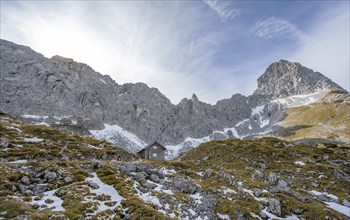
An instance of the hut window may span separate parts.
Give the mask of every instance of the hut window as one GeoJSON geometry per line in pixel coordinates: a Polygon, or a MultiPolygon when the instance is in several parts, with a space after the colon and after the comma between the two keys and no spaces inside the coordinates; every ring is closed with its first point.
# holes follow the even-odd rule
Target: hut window
{"type": "Polygon", "coordinates": [[[153,157],[157,157],[157,153],[153,153],[153,157]]]}
{"type": "Polygon", "coordinates": [[[153,146],[153,149],[157,149],[157,146],[153,146]]]}

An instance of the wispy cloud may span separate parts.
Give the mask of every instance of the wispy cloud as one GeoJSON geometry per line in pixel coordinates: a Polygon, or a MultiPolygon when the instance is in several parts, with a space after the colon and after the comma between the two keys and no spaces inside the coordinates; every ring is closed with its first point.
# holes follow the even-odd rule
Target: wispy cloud
{"type": "MultiPolygon", "coordinates": [[[[212,102],[219,98],[207,96],[213,88],[207,85],[210,78],[217,73],[222,71],[222,67],[212,64],[229,35],[219,28],[209,28],[212,23],[204,12],[200,2],[169,2],[165,3],[144,1],[138,2],[127,1],[93,2],[89,1],[77,2],[52,2],[48,4],[40,1],[36,2],[20,2],[14,6],[6,1],[2,8],[1,22],[2,28],[1,37],[22,44],[27,45],[48,57],[58,54],[88,64],[101,73],[110,75],[117,83],[138,82],[143,82],[152,87],[156,87],[175,103],[179,102],[183,97],[190,97],[194,92],[205,101],[212,102]]],[[[229,92],[226,96],[231,96],[229,92]]]]}
{"type": "Polygon", "coordinates": [[[233,8],[233,6],[229,3],[233,3],[229,1],[211,0],[203,0],[208,6],[218,14],[223,22],[224,22],[235,17],[241,13],[241,11],[242,10],[233,8]]]}
{"type": "Polygon", "coordinates": [[[273,39],[282,37],[291,36],[299,32],[298,28],[295,25],[288,21],[282,18],[271,17],[265,20],[261,20],[255,23],[252,29],[252,32],[255,36],[267,39],[273,39]]]}
{"type": "Polygon", "coordinates": [[[350,90],[350,67],[349,63],[350,57],[350,25],[349,2],[339,2],[339,6],[332,8],[328,8],[322,13],[320,13],[315,21],[311,26],[310,30],[306,33],[307,37],[299,39],[299,48],[291,53],[289,59],[300,62],[306,66],[322,73],[337,83],[345,89],[350,90]]]}

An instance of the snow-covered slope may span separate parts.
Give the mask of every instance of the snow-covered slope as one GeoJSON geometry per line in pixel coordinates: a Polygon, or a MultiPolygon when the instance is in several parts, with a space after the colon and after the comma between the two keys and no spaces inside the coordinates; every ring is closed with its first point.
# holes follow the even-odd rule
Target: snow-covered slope
{"type": "Polygon", "coordinates": [[[116,142],[120,143],[123,142],[124,144],[122,148],[134,153],[136,152],[145,146],[146,146],[146,143],[139,138],[134,134],[131,133],[117,125],[114,125],[104,124],[105,128],[101,130],[90,130],[90,133],[96,138],[102,140],[106,140],[112,143],[116,143],[116,142]]]}

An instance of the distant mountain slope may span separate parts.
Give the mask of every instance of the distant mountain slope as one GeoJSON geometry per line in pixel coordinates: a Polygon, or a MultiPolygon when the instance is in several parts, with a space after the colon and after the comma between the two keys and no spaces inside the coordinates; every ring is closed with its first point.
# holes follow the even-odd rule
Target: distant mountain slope
{"type": "Polygon", "coordinates": [[[350,94],[337,90],[333,90],[328,93],[318,102],[310,103],[311,104],[286,109],[285,114],[285,118],[280,122],[276,124],[284,128],[277,134],[288,140],[297,140],[301,141],[314,140],[318,139],[345,143],[350,144],[350,94]]]}
{"type": "Polygon", "coordinates": [[[191,99],[183,99],[179,104],[175,105],[156,88],[149,88],[146,84],[140,83],[119,85],[108,76],[104,76],[97,72],[87,65],[59,56],[55,56],[50,59],[46,58],[27,47],[18,45],[5,40],[0,40],[1,55],[0,60],[0,103],[0,111],[25,118],[29,122],[49,125],[53,127],[85,134],[96,134],[96,137],[107,139],[129,151],[134,152],[141,148],[143,144],[156,140],[168,146],[181,146],[187,139],[188,149],[199,143],[196,139],[219,139],[226,138],[231,135],[242,138],[250,135],[263,134],[272,131],[275,124],[283,119],[286,106],[272,100],[300,95],[321,94],[325,91],[334,88],[340,91],[345,91],[329,79],[320,74],[298,64],[282,60],[269,66],[265,72],[258,80],[258,87],[254,94],[247,97],[237,93],[228,99],[220,100],[214,105],[201,102],[194,94],[191,99]]]}

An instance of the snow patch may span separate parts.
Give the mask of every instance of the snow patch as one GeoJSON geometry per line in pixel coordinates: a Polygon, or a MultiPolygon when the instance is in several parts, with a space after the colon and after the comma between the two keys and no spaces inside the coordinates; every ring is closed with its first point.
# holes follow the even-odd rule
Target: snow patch
{"type": "Polygon", "coordinates": [[[34,115],[22,115],[23,118],[30,119],[34,119],[41,120],[49,118],[48,116],[44,116],[34,115]]]}
{"type": "Polygon", "coordinates": [[[136,187],[140,184],[135,181],[134,180],[134,185],[133,185],[137,192],[137,196],[144,201],[147,202],[151,203],[155,205],[159,208],[163,207],[162,206],[159,200],[156,196],[151,195],[149,192],[145,193],[143,193],[136,187]]]}
{"type": "MultiPolygon", "coordinates": [[[[89,177],[84,180],[86,181],[90,181],[98,185],[100,187],[97,189],[90,189],[90,192],[96,194],[97,196],[102,195],[106,195],[110,196],[110,200],[107,202],[116,202],[116,204],[112,206],[107,206],[104,201],[98,201],[99,205],[98,210],[95,212],[96,214],[103,211],[108,210],[114,210],[116,207],[121,205],[121,200],[126,199],[119,195],[119,194],[115,189],[114,187],[106,184],[102,182],[96,173],[92,173],[93,177],[89,177]]],[[[87,198],[88,202],[96,202],[96,200],[88,199],[87,198]]]]}
{"type": "Polygon", "coordinates": [[[44,141],[44,139],[35,137],[31,138],[24,138],[24,141],[27,142],[31,142],[35,143],[36,142],[40,142],[44,141]]]}
{"type": "Polygon", "coordinates": [[[237,192],[236,191],[226,187],[222,187],[222,192],[225,194],[229,194],[227,193],[232,194],[237,194],[237,192]]]}
{"type": "Polygon", "coordinates": [[[303,95],[297,95],[288,97],[281,99],[277,99],[273,101],[282,106],[285,108],[297,107],[310,104],[321,100],[330,90],[322,90],[324,91],[319,91],[315,93],[303,95]]]}
{"type": "Polygon", "coordinates": [[[49,124],[45,122],[37,122],[39,123],[34,123],[34,125],[41,125],[49,127],[49,124]]]}
{"type": "Polygon", "coordinates": [[[237,138],[241,139],[241,137],[238,133],[235,127],[237,126],[237,125],[234,127],[230,128],[225,128],[224,131],[226,133],[230,131],[231,131],[234,137],[237,138]]]}
{"type": "Polygon", "coordinates": [[[347,216],[348,217],[350,217],[350,208],[339,204],[334,202],[325,202],[325,205],[326,203],[328,207],[347,216]]]}
{"type": "Polygon", "coordinates": [[[201,144],[210,141],[210,136],[206,136],[208,137],[198,138],[199,139],[191,138],[186,138],[185,141],[177,145],[167,145],[166,148],[167,149],[166,154],[166,160],[170,160],[174,158],[180,154],[180,153],[191,149],[199,146],[201,144]]]}
{"type": "Polygon", "coordinates": [[[260,119],[260,128],[262,128],[268,125],[269,125],[270,122],[269,119],[264,120],[263,121],[261,117],[260,119]]]}
{"type": "Polygon", "coordinates": [[[8,163],[27,163],[27,160],[15,160],[17,161],[12,161],[8,163]]]}
{"type": "Polygon", "coordinates": [[[294,164],[304,166],[306,164],[304,162],[300,161],[295,161],[294,164]]]}
{"type": "Polygon", "coordinates": [[[274,219],[289,220],[301,220],[295,215],[287,216],[286,218],[282,218],[278,217],[275,215],[267,211],[267,208],[265,208],[265,209],[261,211],[261,212],[265,213],[268,217],[270,219],[274,219]]]}
{"type": "MultiPolygon", "coordinates": [[[[328,207],[347,216],[350,217],[350,207],[347,207],[334,202],[324,202],[328,207]]],[[[317,196],[323,194],[330,198],[331,198],[336,201],[338,201],[338,197],[332,194],[330,194],[326,192],[320,192],[315,190],[311,190],[310,193],[317,196]]]]}
{"type": "Polygon", "coordinates": [[[217,214],[217,215],[220,219],[225,220],[230,220],[230,217],[227,215],[222,214],[218,213],[217,214]]]}
{"type": "Polygon", "coordinates": [[[202,203],[201,199],[204,198],[199,194],[201,193],[197,193],[189,196],[195,200],[195,203],[199,204],[203,204],[202,203]]]}
{"type": "Polygon", "coordinates": [[[263,112],[265,105],[260,105],[262,106],[258,106],[252,109],[252,116],[255,115],[261,114],[263,112]]]}
{"type": "Polygon", "coordinates": [[[55,197],[55,193],[57,190],[58,189],[44,192],[44,196],[38,201],[36,201],[33,199],[37,196],[32,196],[32,200],[34,200],[35,201],[29,202],[32,204],[36,204],[40,206],[38,207],[44,206],[42,205],[47,206],[45,209],[48,208],[53,211],[63,211],[66,209],[61,205],[63,204],[63,200],[60,198],[56,196],[55,197]],[[53,203],[49,204],[48,205],[45,201],[48,199],[49,199],[53,201],[53,203]]]}
{"type": "Polygon", "coordinates": [[[54,119],[59,121],[63,119],[68,119],[72,116],[53,116],[54,119]]]}

